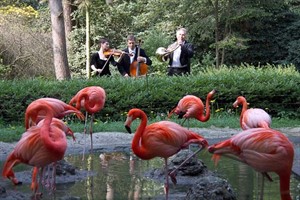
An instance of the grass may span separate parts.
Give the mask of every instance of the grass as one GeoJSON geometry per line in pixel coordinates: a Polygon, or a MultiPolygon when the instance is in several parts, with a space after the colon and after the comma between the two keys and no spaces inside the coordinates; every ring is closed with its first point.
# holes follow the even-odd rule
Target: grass
{"type": "MultiPolygon", "coordinates": [[[[184,126],[204,128],[216,127],[221,128],[240,128],[239,123],[239,116],[233,115],[212,115],[209,121],[202,123],[194,119],[189,120],[189,122],[185,121],[184,126]]],[[[22,124],[8,125],[0,124],[0,137],[2,142],[15,142],[19,140],[21,136],[25,131],[24,125],[22,124]]],[[[122,132],[127,133],[124,127],[124,121],[104,122],[99,121],[95,120],[93,127],[93,132],[122,132]]],[[[300,127],[300,119],[277,118],[273,118],[271,127],[275,129],[277,128],[296,127],[300,127]]],[[[83,132],[84,126],[84,122],[76,122],[67,122],[70,128],[75,132],[83,132]]],[[[139,120],[135,120],[132,125],[132,131],[134,132],[139,124],[139,120]]],[[[159,121],[166,119],[159,117],[149,120],[148,124],[159,121]]],[[[184,121],[182,119],[178,119],[175,116],[169,119],[180,124],[184,121]]]]}

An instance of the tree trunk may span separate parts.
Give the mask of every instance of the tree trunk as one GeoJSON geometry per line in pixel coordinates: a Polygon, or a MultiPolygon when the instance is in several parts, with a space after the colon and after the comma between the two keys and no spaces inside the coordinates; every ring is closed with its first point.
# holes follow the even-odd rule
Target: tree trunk
{"type": "Polygon", "coordinates": [[[113,0],[105,0],[106,4],[109,5],[113,3],[113,0]]]}
{"type": "Polygon", "coordinates": [[[71,34],[73,23],[72,24],[72,19],[71,15],[73,10],[72,7],[72,0],[63,0],[63,8],[64,18],[65,32],[67,40],[68,40],[69,36],[70,32],[71,34]]]}
{"type": "Polygon", "coordinates": [[[89,79],[91,77],[90,60],[90,24],[89,15],[90,17],[89,12],[89,7],[90,6],[86,5],[86,68],[87,78],[89,79]]]}
{"type": "Polygon", "coordinates": [[[49,0],[49,4],[51,15],[52,32],[54,61],[54,65],[55,69],[56,79],[61,80],[70,79],[70,72],[68,64],[67,54],[66,47],[66,41],[65,32],[64,19],[63,12],[62,1],[56,0],[49,0]]]}
{"type": "Polygon", "coordinates": [[[215,18],[216,22],[215,27],[215,40],[216,48],[215,46],[216,60],[216,68],[219,68],[219,42],[218,44],[219,40],[219,9],[218,0],[216,0],[215,3],[215,18]]]}

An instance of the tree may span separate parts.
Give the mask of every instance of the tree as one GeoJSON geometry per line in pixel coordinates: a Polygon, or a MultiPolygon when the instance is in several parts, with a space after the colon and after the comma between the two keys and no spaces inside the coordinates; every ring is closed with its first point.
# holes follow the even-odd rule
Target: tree
{"type": "Polygon", "coordinates": [[[51,16],[52,32],[53,46],[53,50],[54,62],[56,78],[59,80],[71,79],[68,63],[66,45],[65,28],[64,23],[63,10],[62,3],[61,1],[53,0],[49,0],[49,5],[51,16]]]}

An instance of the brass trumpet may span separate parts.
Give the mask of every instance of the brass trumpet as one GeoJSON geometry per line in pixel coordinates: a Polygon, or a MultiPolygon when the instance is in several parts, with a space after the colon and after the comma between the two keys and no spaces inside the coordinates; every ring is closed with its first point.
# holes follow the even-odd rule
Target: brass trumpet
{"type": "Polygon", "coordinates": [[[180,45],[176,43],[173,44],[169,47],[167,49],[163,47],[159,47],[156,51],[156,55],[159,61],[164,62],[168,60],[168,55],[175,51],[180,45]]]}

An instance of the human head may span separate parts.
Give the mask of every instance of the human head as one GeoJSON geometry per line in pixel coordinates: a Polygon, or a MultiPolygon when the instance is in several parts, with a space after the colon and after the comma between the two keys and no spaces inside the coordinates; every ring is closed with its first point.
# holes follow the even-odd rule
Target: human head
{"type": "Polygon", "coordinates": [[[99,48],[102,48],[104,50],[108,50],[109,48],[109,43],[108,39],[104,38],[101,38],[99,41],[99,48]]]}
{"type": "Polygon", "coordinates": [[[185,28],[179,28],[176,32],[176,34],[177,42],[180,43],[184,42],[186,37],[187,31],[185,28]]]}
{"type": "Polygon", "coordinates": [[[127,38],[127,44],[128,48],[133,50],[135,47],[136,39],[134,35],[128,35],[127,38]]]}

